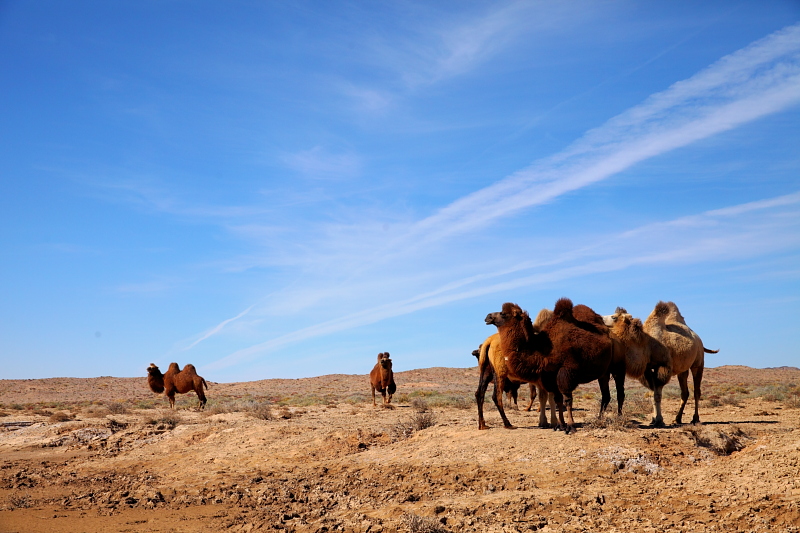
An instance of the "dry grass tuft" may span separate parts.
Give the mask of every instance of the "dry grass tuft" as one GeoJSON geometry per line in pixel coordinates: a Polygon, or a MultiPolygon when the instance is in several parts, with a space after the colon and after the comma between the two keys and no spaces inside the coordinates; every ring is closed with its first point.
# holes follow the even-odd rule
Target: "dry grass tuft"
{"type": "Polygon", "coordinates": [[[52,423],[56,423],[70,421],[74,419],[74,415],[63,411],[58,412],[54,413],[48,418],[48,421],[52,423]]]}
{"type": "Polygon", "coordinates": [[[29,496],[25,495],[18,496],[13,495],[9,497],[10,509],[16,509],[29,508],[32,504],[29,496]]]}
{"type": "Polygon", "coordinates": [[[436,425],[436,417],[425,401],[420,398],[414,398],[411,403],[414,412],[409,416],[397,422],[392,430],[392,434],[398,439],[404,439],[409,437],[416,431],[420,431],[436,425]]]}
{"type": "Polygon", "coordinates": [[[106,407],[110,414],[124,414],[128,413],[128,406],[121,402],[111,402],[106,407]]]}
{"type": "MultiPolygon", "coordinates": [[[[626,394],[625,401],[623,405],[623,412],[621,415],[616,412],[616,395],[614,389],[612,389],[612,400],[604,414],[588,417],[584,422],[584,427],[591,429],[610,429],[618,431],[624,431],[635,428],[639,426],[639,421],[646,421],[652,413],[652,401],[646,392],[636,390],[626,394]]],[[[600,402],[598,397],[595,412],[599,412],[600,402]]]]}
{"type": "Polygon", "coordinates": [[[432,518],[424,517],[413,514],[408,514],[403,517],[403,520],[409,533],[447,533],[447,531],[440,522],[432,518]]]}

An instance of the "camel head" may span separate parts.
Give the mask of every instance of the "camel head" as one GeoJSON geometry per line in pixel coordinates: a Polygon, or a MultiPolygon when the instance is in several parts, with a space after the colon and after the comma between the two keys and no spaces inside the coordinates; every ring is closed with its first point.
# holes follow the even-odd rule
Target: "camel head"
{"type": "Polygon", "coordinates": [[[634,318],[629,313],[613,314],[614,319],[610,329],[614,336],[624,341],[637,343],[641,342],[643,333],[643,325],[640,319],[634,318]]]}
{"type": "Polygon", "coordinates": [[[626,310],[621,307],[617,307],[614,314],[608,315],[603,315],[602,318],[604,323],[607,327],[611,328],[620,315],[628,314],[626,310]]]}
{"type": "Polygon", "coordinates": [[[479,345],[478,349],[472,351],[472,355],[477,358],[479,358],[480,354],[480,350],[482,346],[482,345],[483,344],[479,345]]]}
{"type": "Polygon", "coordinates": [[[501,312],[488,313],[484,321],[488,325],[493,325],[500,327],[515,322],[519,322],[528,316],[526,312],[521,309],[517,304],[509,303],[508,302],[503,304],[501,312]]]}
{"type": "Polygon", "coordinates": [[[151,363],[151,365],[147,368],[148,376],[148,385],[152,391],[156,393],[160,393],[164,391],[164,383],[163,376],[159,369],[155,364],[151,363]]]}
{"type": "Polygon", "coordinates": [[[382,369],[387,370],[391,370],[392,368],[392,362],[390,358],[386,357],[380,359],[379,362],[382,369]]]}

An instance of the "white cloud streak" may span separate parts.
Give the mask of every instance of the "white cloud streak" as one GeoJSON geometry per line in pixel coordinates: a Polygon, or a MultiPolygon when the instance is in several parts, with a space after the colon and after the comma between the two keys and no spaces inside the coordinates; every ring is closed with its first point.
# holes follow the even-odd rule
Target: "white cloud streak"
{"type": "Polygon", "coordinates": [[[222,331],[225,326],[247,315],[255,306],[255,303],[237,315],[221,322],[217,325],[202,334],[199,338],[183,349],[183,351],[187,351],[204,341],[222,331]]]}
{"type": "MultiPolygon", "coordinates": [[[[604,180],[645,160],[691,144],[800,103],[800,23],[777,32],[723,58],[687,80],[681,81],[587,134],[560,153],[529,166],[488,187],[457,200],[436,213],[408,227],[396,237],[375,242],[360,240],[348,252],[361,267],[358,274],[396,260],[400,262],[424,249],[458,235],[485,229],[497,220],[533,206],[545,204],[565,194],[604,180]]],[[[208,365],[212,368],[222,368],[244,361],[280,346],[468,298],[541,283],[627,268],[635,265],[701,261],[715,257],[743,257],[798,244],[797,204],[800,197],[796,194],[645,227],[610,238],[602,249],[595,246],[574,250],[544,264],[524,263],[503,272],[473,275],[403,300],[395,301],[305,328],[239,351],[208,365]],[[787,205],[793,209],[774,219],[769,214],[787,205]],[[535,271],[528,276],[510,276],[525,269],[535,271]],[[749,223],[737,225],[736,220],[750,218],[749,223]],[[659,242],[659,247],[647,247],[649,242],[659,242]],[[500,275],[502,281],[490,283],[500,275]]]]}
{"type": "Polygon", "coordinates": [[[752,257],[775,251],[800,247],[800,191],[792,194],[711,211],[666,222],[648,225],[612,236],[598,244],[569,252],[544,264],[526,262],[505,270],[452,282],[437,289],[399,301],[391,302],[298,330],[236,352],[204,367],[216,370],[250,360],[259,355],[292,343],[378,322],[424,309],[509,290],[541,285],[589,275],[619,271],[638,266],[653,266],[671,264],[687,264],[752,257]],[[514,277],[509,274],[539,269],[533,274],[514,277]],[[492,278],[503,280],[491,283],[492,278]]]}

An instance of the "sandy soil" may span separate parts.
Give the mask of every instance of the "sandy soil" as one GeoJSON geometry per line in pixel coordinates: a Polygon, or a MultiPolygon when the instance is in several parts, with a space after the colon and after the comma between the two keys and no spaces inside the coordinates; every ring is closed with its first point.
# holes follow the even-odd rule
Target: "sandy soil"
{"type": "MultiPolygon", "coordinates": [[[[639,424],[635,409],[608,428],[595,422],[596,387],[581,386],[576,405],[579,430],[573,436],[536,427],[537,413],[508,411],[518,430],[504,430],[493,404],[486,409],[490,430],[478,431],[473,397],[478,370],[437,368],[397,373],[398,392],[393,408],[372,407],[367,376],[336,375],[305,379],[210,384],[208,412],[190,409],[194,395],[184,395],[176,413],[162,408],[167,401],[150,393],[143,378],[0,380],[0,532],[178,531],[417,532],[609,531],[664,532],[707,531],[800,531],[800,411],[793,402],[758,393],[760,387],[779,386],[796,392],[800,370],[792,368],[758,370],[731,366],[706,370],[703,402],[700,427],[686,425],[655,429],[639,424]],[[434,418],[432,427],[414,430],[426,416],[434,418]],[[271,419],[259,419],[264,404],[270,405],[271,419]],[[420,398],[426,400],[430,410],[421,414],[420,398]]],[[[672,384],[664,403],[666,419],[673,418],[679,404],[672,384]]],[[[629,404],[641,406],[644,391],[629,383],[629,404]]]]}

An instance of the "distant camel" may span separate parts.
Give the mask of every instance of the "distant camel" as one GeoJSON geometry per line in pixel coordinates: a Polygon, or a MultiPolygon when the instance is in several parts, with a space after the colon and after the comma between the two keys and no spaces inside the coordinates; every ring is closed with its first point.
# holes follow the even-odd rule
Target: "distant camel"
{"type": "Polygon", "coordinates": [[[195,391],[199,400],[199,408],[203,409],[207,401],[202,387],[208,388],[207,383],[202,377],[197,374],[195,367],[191,364],[187,364],[183,370],[179,370],[178,364],[172,361],[166,373],[162,374],[157,366],[152,363],[148,368],[148,382],[149,386],[153,392],[158,393],[164,392],[169,399],[170,407],[174,409],[175,405],[175,393],[181,393],[182,394],[191,391],[195,391]]]}
{"type": "MultiPolygon", "coordinates": [[[[719,350],[710,350],[704,347],[701,339],[686,323],[677,306],[672,302],[659,301],[644,323],[644,331],[660,342],[669,349],[672,357],[672,374],[677,375],[681,391],[681,398],[682,402],[675,419],[675,424],[681,424],[683,412],[689,397],[688,382],[688,377],[690,370],[693,378],[695,409],[691,424],[699,424],[699,403],[701,395],[701,385],[704,368],[704,353],[718,353],[719,350]]],[[[663,426],[663,419],[660,406],[662,393],[661,386],[654,389],[655,418],[652,424],[663,426]]]]}
{"type": "Polygon", "coordinates": [[[383,404],[390,404],[393,395],[396,391],[396,385],[393,377],[392,364],[389,352],[378,354],[376,364],[370,373],[370,381],[372,392],[373,405],[376,406],[376,391],[380,392],[383,398],[383,404]]]}

